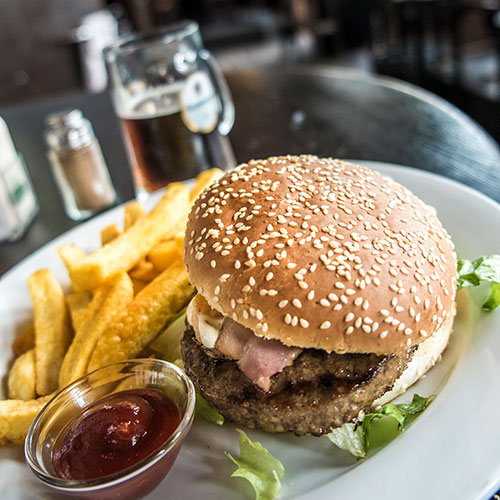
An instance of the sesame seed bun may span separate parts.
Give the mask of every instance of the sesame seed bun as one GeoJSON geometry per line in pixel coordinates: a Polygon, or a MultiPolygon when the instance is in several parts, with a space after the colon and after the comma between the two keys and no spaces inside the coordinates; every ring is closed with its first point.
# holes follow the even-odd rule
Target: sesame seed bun
{"type": "Polygon", "coordinates": [[[253,160],[236,168],[211,185],[196,201],[190,214],[186,234],[184,256],[190,279],[212,308],[253,330],[256,335],[279,340],[287,345],[346,353],[365,353],[388,354],[405,350],[424,341],[435,333],[452,314],[456,284],[456,259],[451,240],[432,210],[406,188],[370,169],[342,161],[303,155],[253,160]]]}

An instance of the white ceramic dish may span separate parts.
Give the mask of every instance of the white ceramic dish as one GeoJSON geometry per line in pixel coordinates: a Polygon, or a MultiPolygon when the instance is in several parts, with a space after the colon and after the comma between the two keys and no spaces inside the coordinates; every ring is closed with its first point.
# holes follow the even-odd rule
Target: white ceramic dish
{"type": "MultiPolygon", "coordinates": [[[[286,471],[280,499],[299,498],[303,500],[350,499],[370,498],[375,499],[403,498],[407,500],[436,499],[487,499],[500,485],[500,312],[484,313],[480,312],[481,291],[473,292],[471,301],[463,290],[459,306],[459,312],[451,342],[440,363],[402,399],[408,401],[415,392],[424,395],[437,394],[437,398],[425,412],[398,438],[363,461],[357,461],[335,447],[325,438],[302,438],[249,431],[251,438],[259,440],[284,463],[286,471]]],[[[454,239],[459,257],[472,258],[500,251],[500,206],[477,192],[445,178],[410,168],[371,162],[363,162],[398,180],[436,209],[441,220],[454,239]]],[[[233,425],[227,423],[221,428],[203,421],[196,421],[170,474],[147,499],[181,498],[185,500],[214,499],[250,499],[254,497],[250,486],[245,480],[229,478],[234,466],[224,455],[223,450],[238,455],[238,437],[233,425]]],[[[0,376],[4,376],[12,357],[10,345],[15,334],[31,317],[31,304],[26,283],[27,276],[40,267],[49,267],[64,284],[68,283],[66,272],[56,253],[57,247],[64,243],[75,242],[87,251],[98,247],[100,229],[112,222],[122,222],[122,208],[118,207],[72,230],[40,249],[0,278],[0,376]]],[[[0,491],[3,499],[56,498],[41,486],[25,466],[21,447],[0,448],[0,491]]]]}

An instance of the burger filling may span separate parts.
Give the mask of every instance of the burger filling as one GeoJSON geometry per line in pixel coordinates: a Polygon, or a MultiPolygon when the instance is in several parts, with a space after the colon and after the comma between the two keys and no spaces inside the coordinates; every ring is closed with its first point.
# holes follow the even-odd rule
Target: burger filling
{"type": "Polygon", "coordinates": [[[201,295],[197,294],[189,305],[187,312],[187,320],[192,327],[199,343],[209,350],[209,354],[214,357],[223,356],[236,361],[240,370],[257,386],[267,393],[270,389],[272,376],[282,371],[286,366],[290,366],[297,357],[302,352],[301,348],[287,346],[276,340],[256,336],[253,331],[212,309],[201,295]]]}

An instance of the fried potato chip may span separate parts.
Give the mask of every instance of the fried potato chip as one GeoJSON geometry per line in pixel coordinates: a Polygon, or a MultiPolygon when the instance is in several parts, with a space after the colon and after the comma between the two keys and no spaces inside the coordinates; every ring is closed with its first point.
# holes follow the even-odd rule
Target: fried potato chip
{"type": "Polygon", "coordinates": [[[74,244],[68,244],[62,246],[57,249],[58,253],[65,265],[68,270],[75,267],[79,265],[87,258],[87,253],[74,244]]]}
{"type": "Polygon", "coordinates": [[[167,241],[160,241],[151,251],[147,257],[157,271],[162,272],[176,261],[182,259],[182,243],[179,245],[179,239],[175,238],[167,241]]]}
{"type": "Polygon", "coordinates": [[[135,296],[144,288],[150,283],[145,281],[134,279],[132,277],[132,281],[134,289],[134,296],[135,296]]]}
{"type": "Polygon", "coordinates": [[[59,375],[59,386],[62,388],[88,372],[87,368],[90,358],[99,339],[111,325],[115,318],[133,298],[133,286],[128,274],[124,272],[113,276],[106,281],[97,289],[91,302],[87,309],[73,340],[64,358],[59,375]]]}
{"type": "Polygon", "coordinates": [[[67,306],[69,311],[74,332],[78,331],[87,309],[92,299],[92,293],[88,291],[84,292],[74,292],[70,293],[66,296],[66,300],[67,306]]]}
{"type": "Polygon", "coordinates": [[[58,387],[59,370],[72,336],[70,321],[65,299],[61,286],[52,273],[47,269],[41,269],[28,277],[28,284],[33,303],[34,315],[35,341],[36,393],[40,395],[45,395],[55,391],[58,387]]]}
{"type": "Polygon", "coordinates": [[[24,329],[14,341],[12,345],[13,350],[16,356],[19,356],[24,353],[33,348],[35,344],[35,335],[34,328],[33,324],[30,324],[24,328],[24,329]]]}
{"type": "Polygon", "coordinates": [[[11,444],[22,444],[34,419],[51,398],[52,394],[44,397],[27,401],[10,399],[0,401],[0,445],[11,444]]]}
{"type": "Polygon", "coordinates": [[[88,370],[91,371],[108,364],[132,358],[138,355],[144,348],[161,330],[166,324],[171,316],[182,308],[189,300],[194,290],[190,284],[183,262],[177,262],[166,270],[144,288],[121,313],[116,316],[113,322],[100,338],[90,360],[88,370]]]}
{"type": "Polygon", "coordinates": [[[125,231],[132,227],[137,221],[146,216],[146,211],[143,205],[139,201],[133,200],[125,205],[124,214],[124,229],[125,231]]]}
{"type": "Polygon", "coordinates": [[[28,400],[36,398],[35,385],[35,352],[34,347],[18,357],[15,361],[8,375],[8,394],[10,399],[28,400]]]}
{"type": "Polygon", "coordinates": [[[195,184],[190,193],[190,200],[192,204],[200,194],[210,185],[214,182],[219,179],[224,175],[223,171],[217,168],[211,168],[213,169],[206,170],[200,173],[196,178],[195,184]]]}
{"type": "MultiPolygon", "coordinates": [[[[172,236],[174,229],[180,221],[186,218],[189,208],[189,190],[183,183],[171,183],[166,189],[162,198],[149,214],[135,223],[131,228],[105,246],[89,255],[80,264],[68,266],[69,274],[75,290],[90,290],[95,288],[112,275],[122,271],[128,271],[142,259],[151,249],[157,243],[164,237],[172,236]]],[[[59,249],[61,255],[65,255],[65,246],[59,249]]]]}
{"type": "Polygon", "coordinates": [[[154,267],[152,263],[145,260],[142,260],[133,268],[129,271],[129,275],[134,279],[141,280],[147,282],[152,281],[160,272],[154,267]]]}
{"type": "Polygon", "coordinates": [[[118,237],[121,233],[116,224],[112,224],[108,226],[101,230],[101,245],[104,246],[118,237]]]}

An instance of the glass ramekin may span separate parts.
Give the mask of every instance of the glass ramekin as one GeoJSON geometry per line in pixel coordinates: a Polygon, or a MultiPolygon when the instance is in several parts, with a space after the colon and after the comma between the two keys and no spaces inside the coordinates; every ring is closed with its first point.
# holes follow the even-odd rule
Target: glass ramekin
{"type": "Polygon", "coordinates": [[[60,391],[47,404],[33,422],[25,441],[25,456],[28,465],[36,476],[48,486],[62,493],[80,498],[105,500],[110,499],[135,499],[143,496],[155,488],[162,480],[173,465],[183,441],[191,426],[194,417],[195,391],[192,383],[182,370],[173,364],[164,361],[151,359],[136,359],[106,366],[79,379],[60,391]],[[157,389],[165,392],[179,407],[181,414],[181,420],[177,428],[164,444],[149,456],[136,464],[119,472],[91,480],[69,480],[58,477],[55,473],[52,463],[52,451],[57,437],[68,422],[80,414],[86,407],[108,395],[121,391],[140,388],[157,389]]]}

